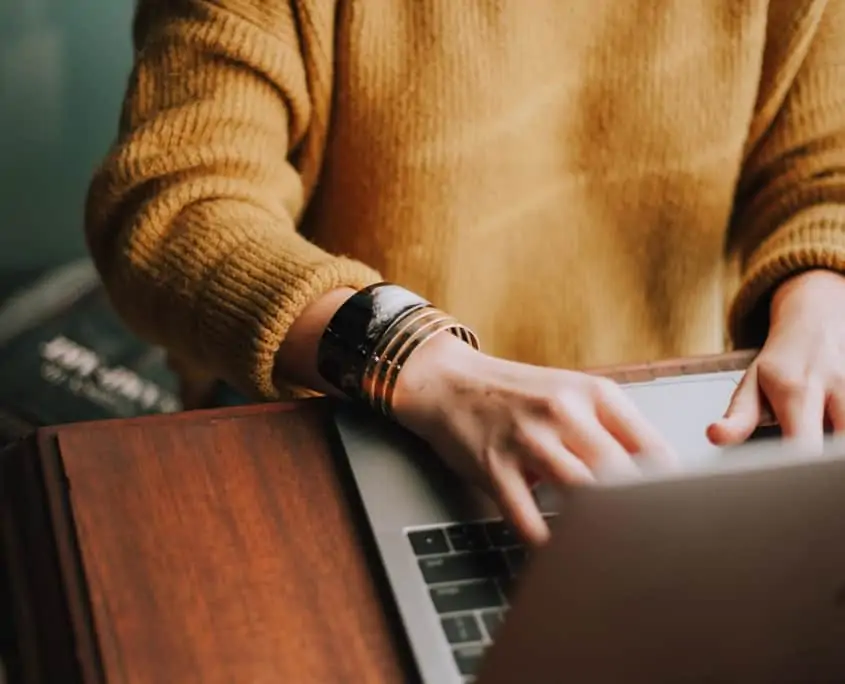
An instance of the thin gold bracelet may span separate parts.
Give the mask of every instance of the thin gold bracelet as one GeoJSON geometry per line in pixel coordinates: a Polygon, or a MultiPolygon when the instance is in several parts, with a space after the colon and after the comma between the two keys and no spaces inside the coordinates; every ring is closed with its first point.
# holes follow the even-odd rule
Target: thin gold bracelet
{"type": "Polygon", "coordinates": [[[407,360],[416,349],[439,333],[455,328],[458,324],[454,318],[444,314],[440,317],[433,318],[423,323],[407,336],[392,358],[390,363],[387,367],[384,381],[380,387],[381,391],[378,408],[385,417],[393,418],[392,399],[398,377],[407,360]]]}
{"type": "Polygon", "coordinates": [[[393,417],[392,402],[396,382],[403,367],[414,351],[441,332],[448,331],[475,349],[479,349],[479,340],[471,329],[461,324],[457,320],[432,306],[427,306],[410,312],[396,321],[387,329],[377,345],[367,363],[362,377],[360,391],[361,398],[373,408],[389,418],[393,417]]]}
{"type": "Polygon", "coordinates": [[[454,319],[442,321],[425,330],[421,330],[418,334],[409,340],[401,357],[398,356],[388,372],[388,378],[384,385],[384,394],[382,398],[382,412],[389,417],[393,418],[393,397],[399,376],[405,364],[413,353],[436,336],[439,332],[449,332],[461,340],[461,325],[454,319]]]}
{"type": "Polygon", "coordinates": [[[375,398],[381,395],[382,391],[380,387],[384,382],[387,368],[391,364],[396,350],[418,326],[433,316],[440,316],[441,312],[430,306],[409,312],[386,330],[376,346],[365,367],[361,384],[361,395],[375,410],[379,399],[375,398]]]}
{"type": "Polygon", "coordinates": [[[374,354],[365,371],[365,395],[373,409],[385,413],[382,407],[384,396],[386,392],[386,384],[389,380],[390,370],[396,362],[397,354],[416,333],[421,328],[435,322],[449,319],[444,313],[433,307],[413,312],[403,320],[402,324],[384,336],[383,344],[378,345],[379,353],[374,354]]]}

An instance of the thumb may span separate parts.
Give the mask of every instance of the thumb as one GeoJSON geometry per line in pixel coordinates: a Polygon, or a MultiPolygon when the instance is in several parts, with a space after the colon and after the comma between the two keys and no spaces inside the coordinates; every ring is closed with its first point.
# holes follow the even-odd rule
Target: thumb
{"type": "Polygon", "coordinates": [[[708,427],[707,435],[711,442],[717,445],[724,446],[742,443],[748,439],[757,427],[760,421],[761,413],[761,401],[756,368],[756,363],[748,369],[733,395],[729,406],[723,418],[708,427]]]}

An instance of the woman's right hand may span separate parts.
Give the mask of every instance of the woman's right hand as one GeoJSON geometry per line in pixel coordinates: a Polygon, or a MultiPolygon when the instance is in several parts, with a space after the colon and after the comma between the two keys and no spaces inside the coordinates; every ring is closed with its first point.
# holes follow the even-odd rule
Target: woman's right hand
{"type": "Polygon", "coordinates": [[[675,460],[671,449],[654,427],[644,418],[619,385],[608,379],[577,372],[545,368],[498,359],[479,353],[446,332],[416,350],[399,374],[393,401],[394,414],[401,424],[428,442],[450,467],[481,487],[497,502],[504,516],[529,543],[543,543],[549,531],[531,493],[531,481],[537,478],[561,485],[587,484],[607,473],[639,472],[634,459],[642,453],[671,463],[675,460]]]}
{"type": "MultiPolygon", "coordinates": [[[[489,493],[518,532],[529,542],[543,543],[549,532],[532,496],[530,480],[539,478],[561,485],[588,483],[608,472],[637,471],[634,458],[638,453],[673,461],[671,449],[614,381],[581,373],[539,367],[497,359],[481,353],[447,333],[442,332],[414,351],[399,373],[392,401],[393,413],[401,424],[428,442],[448,465],[489,493]]],[[[345,288],[331,291],[307,307],[294,323],[277,354],[276,371],[280,377],[334,396],[341,394],[319,375],[316,360],[320,339],[333,315],[355,291],[345,288]]]]}

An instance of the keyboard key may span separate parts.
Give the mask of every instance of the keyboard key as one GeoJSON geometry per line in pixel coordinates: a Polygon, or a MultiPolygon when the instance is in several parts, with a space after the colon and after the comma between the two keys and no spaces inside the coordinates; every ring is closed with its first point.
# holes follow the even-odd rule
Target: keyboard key
{"type": "Polygon", "coordinates": [[[504,576],[496,579],[496,581],[502,594],[509,600],[512,598],[514,589],[516,588],[517,578],[515,577],[504,576]]]}
{"type": "Polygon", "coordinates": [[[512,574],[515,575],[521,571],[526,559],[526,551],[522,548],[513,548],[505,551],[505,556],[510,567],[512,574]]]}
{"type": "Polygon", "coordinates": [[[483,524],[466,524],[464,525],[454,525],[446,528],[447,535],[455,551],[477,551],[484,550],[489,548],[489,543],[485,533],[483,524]]]}
{"type": "Polygon", "coordinates": [[[520,545],[521,541],[513,528],[503,521],[494,521],[486,525],[487,535],[493,547],[507,547],[520,545]]]}
{"type": "Polygon", "coordinates": [[[409,532],[408,537],[416,555],[424,555],[445,553],[449,552],[449,546],[444,533],[441,529],[428,529],[409,532]]]}
{"type": "Polygon", "coordinates": [[[481,618],[488,636],[492,639],[495,631],[504,621],[505,612],[501,610],[492,610],[488,611],[481,612],[481,618]]]}
{"type": "Polygon", "coordinates": [[[482,634],[476,617],[472,613],[468,614],[445,617],[440,620],[444,631],[449,642],[453,644],[478,641],[482,641],[482,634]]]}
{"type": "Polygon", "coordinates": [[[443,585],[430,589],[430,595],[438,613],[465,612],[479,609],[503,607],[505,605],[503,598],[494,581],[488,580],[485,581],[451,585],[443,585]]]}
{"type": "Polygon", "coordinates": [[[419,565],[425,580],[430,584],[476,579],[485,579],[507,574],[508,567],[501,552],[491,551],[492,552],[466,553],[427,557],[419,560],[419,565]]]}
{"type": "Polygon", "coordinates": [[[461,675],[473,675],[478,672],[485,650],[484,646],[467,646],[456,648],[453,651],[456,664],[461,675]]]}

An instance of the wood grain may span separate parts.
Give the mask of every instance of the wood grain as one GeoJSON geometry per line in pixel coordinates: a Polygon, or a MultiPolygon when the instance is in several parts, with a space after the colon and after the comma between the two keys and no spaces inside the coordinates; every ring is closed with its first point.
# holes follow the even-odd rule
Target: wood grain
{"type": "Polygon", "coordinates": [[[126,683],[307,682],[401,682],[409,674],[363,550],[352,510],[326,441],[325,402],[311,401],[296,407],[185,414],[178,419],[159,419],[69,428],[57,433],[105,681],[126,683]]]}

